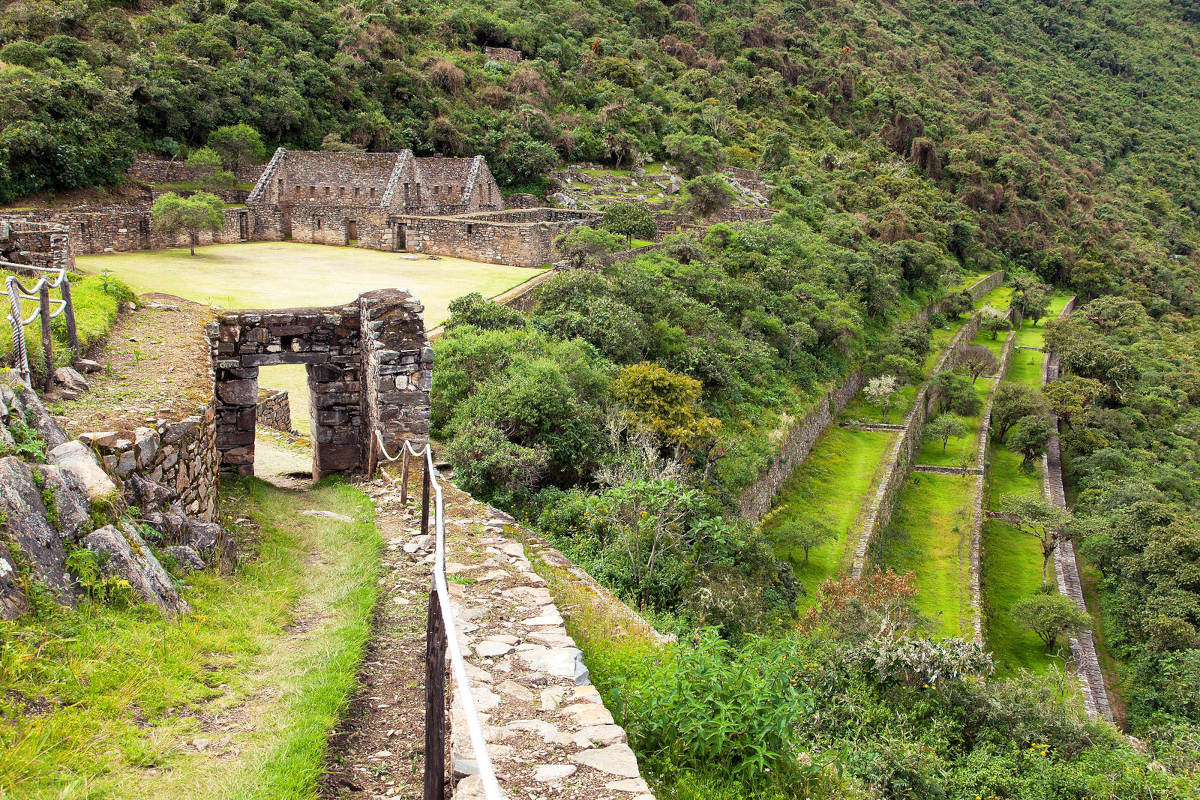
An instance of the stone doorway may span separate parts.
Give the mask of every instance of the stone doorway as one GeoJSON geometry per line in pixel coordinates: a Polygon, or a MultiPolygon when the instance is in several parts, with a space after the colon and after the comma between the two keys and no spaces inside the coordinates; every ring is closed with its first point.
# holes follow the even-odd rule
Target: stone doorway
{"type": "Polygon", "coordinates": [[[405,291],[386,289],[366,293],[350,304],[323,308],[230,311],[221,313],[208,332],[214,363],[214,388],[217,401],[217,444],[222,472],[253,475],[259,367],[283,364],[305,364],[311,396],[310,423],[313,447],[312,475],[316,481],[334,472],[370,471],[379,456],[373,432],[378,428],[389,451],[394,453],[402,439],[427,440],[429,427],[429,394],[432,376],[432,356],[422,318],[423,306],[405,291]]]}
{"type": "Polygon", "coordinates": [[[357,221],[348,219],[346,221],[346,229],[347,245],[356,243],[358,239],[357,221]]]}
{"type": "Polygon", "coordinates": [[[238,235],[240,241],[248,241],[250,232],[249,229],[249,216],[248,212],[238,212],[238,235]]]}
{"type": "Polygon", "coordinates": [[[396,223],[396,231],[394,239],[395,243],[395,249],[398,251],[407,251],[407,231],[405,223],[396,223]]]}

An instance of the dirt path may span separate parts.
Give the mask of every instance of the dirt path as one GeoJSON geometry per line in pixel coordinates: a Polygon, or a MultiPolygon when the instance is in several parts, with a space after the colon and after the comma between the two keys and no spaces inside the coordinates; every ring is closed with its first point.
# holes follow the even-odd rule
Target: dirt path
{"type": "Polygon", "coordinates": [[[424,734],[423,705],[425,626],[430,569],[412,534],[419,533],[419,518],[401,507],[397,497],[378,480],[362,487],[376,502],[376,524],[385,546],[381,559],[383,571],[383,593],[374,624],[375,632],[364,661],[360,687],[345,717],[330,739],[329,771],[323,783],[323,798],[416,798],[421,796],[424,734]]]}

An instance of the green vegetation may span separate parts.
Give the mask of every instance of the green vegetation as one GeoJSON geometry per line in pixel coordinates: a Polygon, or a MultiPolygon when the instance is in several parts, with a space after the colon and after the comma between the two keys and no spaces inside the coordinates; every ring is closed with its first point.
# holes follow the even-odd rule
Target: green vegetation
{"type": "Polygon", "coordinates": [[[808,457],[781,489],[774,509],[763,519],[762,528],[774,544],[777,554],[790,563],[806,593],[799,601],[800,608],[807,608],[816,601],[816,590],[826,579],[840,575],[853,554],[850,536],[862,505],[873,487],[880,465],[896,434],[859,431],[831,426],[816,443],[808,457]],[[803,551],[781,533],[791,528],[809,526],[815,523],[827,524],[835,533],[835,538],[812,549],[806,563],[803,551]]]}
{"type": "Polygon", "coordinates": [[[969,603],[971,535],[974,513],[975,477],[912,472],[904,484],[889,526],[875,547],[872,560],[898,572],[911,574],[917,591],[914,600],[914,608],[928,621],[926,630],[935,635],[972,638],[974,614],[969,603]]]}
{"type": "Polygon", "coordinates": [[[32,798],[75,796],[84,785],[93,796],[186,797],[316,797],[317,780],[325,766],[326,736],[347,703],[362,655],[376,594],[378,539],[368,498],[346,484],[328,481],[302,497],[252,479],[223,486],[222,520],[249,515],[261,526],[255,553],[233,574],[191,573],[185,595],[194,612],[179,621],[167,620],[146,606],[118,607],[87,600],[75,611],[52,606],[14,622],[0,622],[4,660],[0,675],[5,725],[0,726],[0,794],[32,798]],[[203,726],[215,717],[245,721],[228,729],[227,745],[203,726]],[[352,523],[298,514],[313,505],[357,518],[352,523]],[[204,751],[188,744],[196,738],[214,742],[204,751]]]}
{"type": "Polygon", "coordinates": [[[152,226],[155,230],[174,236],[187,233],[189,240],[189,254],[195,257],[195,249],[202,232],[218,233],[224,225],[224,202],[214,195],[206,192],[199,192],[185,197],[169,192],[157,197],[151,210],[152,226]]]}

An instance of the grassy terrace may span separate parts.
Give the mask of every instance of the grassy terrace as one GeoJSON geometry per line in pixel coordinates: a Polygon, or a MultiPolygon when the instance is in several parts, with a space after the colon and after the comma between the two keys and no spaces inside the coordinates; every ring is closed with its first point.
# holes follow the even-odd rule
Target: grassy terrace
{"type": "Polygon", "coordinates": [[[973,617],[969,600],[970,544],[976,480],[974,476],[910,473],[904,484],[888,530],[878,543],[876,561],[899,572],[912,573],[917,586],[916,607],[928,621],[930,634],[969,637],[973,635],[973,617]]]}
{"type": "Polygon", "coordinates": [[[781,490],[776,508],[764,521],[764,529],[772,538],[780,555],[791,562],[806,592],[799,603],[806,609],[814,600],[815,591],[825,579],[841,572],[850,559],[849,537],[860,509],[875,484],[879,465],[896,434],[849,430],[830,425],[800,468],[796,470],[781,490]],[[790,544],[787,533],[791,527],[810,524],[812,520],[821,520],[835,531],[836,538],[811,550],[806,565],[803,551],[790,544]]]}

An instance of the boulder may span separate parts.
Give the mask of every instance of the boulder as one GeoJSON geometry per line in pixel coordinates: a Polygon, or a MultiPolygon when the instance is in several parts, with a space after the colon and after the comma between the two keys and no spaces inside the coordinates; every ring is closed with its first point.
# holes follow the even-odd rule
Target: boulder
{"type": "Polygon", "coordinates": [[[122,529],[109,525],[94,531],[84,539],[84,543],[91,551],[108,556],[102,568],[106,574],[114,575],[128,581],[134,592],[145,601],[156,606],[162,613],[170,615],[186,613],[191,609],[175,588],[168,574],[132,525],[123,522],[122,529]]]}
{"type": "Polygon", "coordinates": [[[559,207],[569,209],[577,209],[577,204],[574,198],[562,192],[557,192],[550,195],[547,199],[559,207]]]}
{"type": "Polygon", "coordinates": [[[40,487],[36,484],[30,467],[15,457],[0,458],[0,514],[4,515],[5,527],[10,539],[9,545],[20,549],[19,557],[28,564],[31,578],[41,582],[63,603],[73,605],[74,582],[66,570],[63,543],[58,531],[50,526],[40,487]]]}
{"type": "Polygon", "coordinates": [[[145,509],[151,509],[173,501],[178,497],[178,493],[166,485],[134,473],[125,481],[133,502],[145,509]]]}
{"type": "Polygon", "coordinates": [[[163,553],[170,556],[181,569],[186,572],[197,571],[201,571],[205,569],[206,565],[204,561],[200,556],[192,547],[184,545],[173,545],[163,549],[163,553]]]}
{"type": "Polygon", "coordinates": [[[33,469],[41,473],[44,487],[50,487],[54,494],[56,515],[56,526],[63,541],[77,542],[92,526],[87,488],[76,474],[54,465],[33,465],[33,469]]]}
{"type": "Polygon", "coordinates": [[[28,602],[17,572],[16,562],[5,545],[0,542],[0,619],[10,620],[20,616],[28,609],[28,602]]]}
{"type": "Polygon", "coordinates": [[[111,478],[101,467],[94,454],[81,441],[73,440],[57,445],[50,450],[48,458],[49,463],[60,467],[65,471],[75,475],[85,488],[90,502],[105,501],[116,501],[119,497],[116,486],[111,478]]]}
{"type": "Polygon", "coordinates": [[[182,543],[189,545],[202,554],[211,554],[216,549],[221,532],[219,525],[189,518],[186,522],[186,532],[182,543]]]}
{"type": "Polygon", "coordinates": [[[18,405],[24,409],[26,420],[38,433],[45,443],[48,450],[67,442],[67,437],[52,416],[48,412],[35,392],[22,385],[16,392],[18,405]]]}
{"type": "Polygon", "coordinates": [[[79,394],[88,391],[89,385],[87,381],[81,373],[72,367],[60,367],[55,370],[54,375],[55,382],[69,391],[79,394]]]}
{"type": "Polygon", "coordinates": [[[103,367],[99,362],[88,359],[79,359],[75,365],[82,373],[91,374],[102,372],[103,367]]]}

